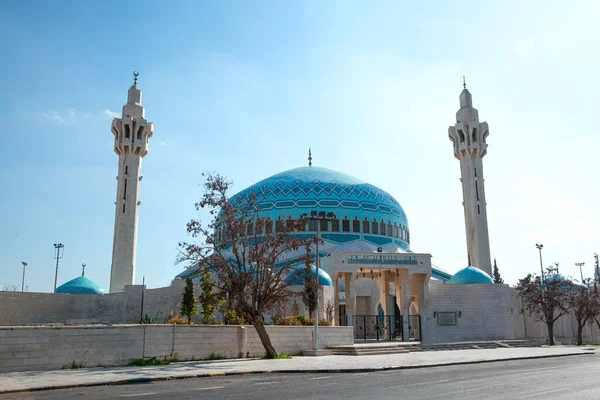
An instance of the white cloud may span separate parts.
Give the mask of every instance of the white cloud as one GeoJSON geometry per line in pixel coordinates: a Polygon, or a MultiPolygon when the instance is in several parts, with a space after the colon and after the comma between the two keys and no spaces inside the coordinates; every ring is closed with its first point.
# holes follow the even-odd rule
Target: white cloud
{"type": "Polygon", "coordinates": [[[45,119],[55,122],[55,123],[64,124],[68,123],[60,113],[56,112],[37,112],[33,114],[37,117],[45,119]]]}
{"type": "MultiPolygon", "coordinates": [[[[60,109],[62,110],[50,111],[34,112],[33,114],[35,117],[47,120],[57,124],[71,125],[75,125],[85,120],[99,118],[101,114],[78,110],[73,108],[60,109]]],[[[106,108],[103,114],[111,118],[114,113],[106,108]]]]}
{"type": "Polygon", "coordinates": [[[108,109],[105,109],[104,111],[104,115],[109,118],[119,118],[120,116],[121,115],[117,112],[112,111],[108,109]]]}
{"type": "Polygon", "coordinates": [[[533,47],[535,43],[533,39],[531,38],[524,38],[520,40],[519,40],[516,45],[516,50],[520,53],[525,53],[530,51],[533,47]]]}
{"type": "Polygon", "coordinates": [[[160,146],[165,146],[165,147],[169,145],[164,141],[160,141],[160,146]]]}

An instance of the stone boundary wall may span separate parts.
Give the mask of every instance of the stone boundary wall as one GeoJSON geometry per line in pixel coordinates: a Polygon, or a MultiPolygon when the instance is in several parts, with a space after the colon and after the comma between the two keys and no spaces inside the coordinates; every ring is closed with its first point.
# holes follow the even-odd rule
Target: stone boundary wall
{"type": "MultiPolygon", "coordinates": [[[[152,358],[175,358],[179,360],[200,360],[215,356],[230,358],[263,356],[264,350],[253,326],[137,325],[117,326],[0,327],[0,372],[60,369],[64,367],[70,368],[72,363],[86,367],[120,365],[127,364],[131,359],[152,358]]],[[[266,326],[267,330],[274,346],[279,353],[294,354],[312,348],[314,328],[310,327],[276,326],[266,326]]],[[[352,327],[319,327],[319,343],[322,348],[333,345],[346,345],[354,343],[352,327]]]]}
{"type": "MultiPolygon", "coordinates": [[[[428,300],[426,306],[421,313],[422,332],[424,345],[471,341],[524,339],[529,340],[547,340],[547,330],[546,325],[529,315],[518,294],[517,290],[506,285],[473,284],[467,285],[457,285],[441,284],[430,286],[428,300]],[[457,319],[457,324],[449,326],[440,326],[433,312],[455,312],[460,315],[457,319]]],[[[554,325],[554,335],[557,343],[568,344],[575,344],[577,336],[577,325],[573,311],[557,320],[554,325]]],[[[583,331],[583,339],[585,343],[595,343],[600,342],[600,330],[596,323],[586,325],[583,331]]]]}
{"type": "MultiPolygon", "coordinates": [[[[127,285],[124,292],[101,295],[81,295],[27,292],[0,292],[0,326],[56,324],[124,323],[138,323],[142,314],[142,290],[143,292],[143,314],[147,314],[158,323],[163,323],[171,310],[175,313],[179,312],[177,305],[181,300],[185,281],[177,280],[172,282],[170,286],[154,289],[147,289],[141,285],[127,285]]],[[[195,322],[200,322],[200,316],[196,315],[191,319],[195,322]]],[[[197,286],[194,290],[199,293],[197,286]]]]}

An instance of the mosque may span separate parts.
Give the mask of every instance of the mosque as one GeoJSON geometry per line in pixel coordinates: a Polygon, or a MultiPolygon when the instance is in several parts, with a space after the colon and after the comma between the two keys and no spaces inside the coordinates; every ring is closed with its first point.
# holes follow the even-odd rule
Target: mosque
{"type": "MultiPolygon", "coordinates": [[[[256,195],[262,219],[276,232],[289,220],[310,216],[304,234],[319,236],[324,243],[312,250],[313,270],[321,286],[318,311],[320,316],[329,316],[333,325],[353,325],[355,340],[381,339],[416,340],[425,343],[442,343],[455,341],[512,339],[543,336],[543,327],[527,316],[515,290],[504,284],[494,284],[492,279],[482,159],[487,153],[488,124],[480,121],[470,93],[464,84],[455,121],[447,130],[454,156],[460,163],[468,265],[453,275],[431,264],[431,254],[413,252],[410,247],[411,236],[408,218],[400,203],[387,192],[360,179],[335,170],[312,165],[310,150],[308,165],[275,174],[235,194],[234,198],[244,200],[256,195]]],[[[148,314],[160,321],[180,302],[184,278],[194,275],[194,268],[181,272],[167,287],[150,289],[134,284],[135,275],[137,231],[140,203],[142,157],[147,155],[154,128],[146,119],[136,73],[120,118],[114,118],[111,128],[118,165],[113,252],[109,293],[83,275],[58,288],[56,293],[70,294],[70,304],[62,314],[56,311],[58,300],[46,299],[29,322],[138,322],[141,315],[148,314]]],[[[308,314],[297,295],[284,307],[287,315],[308,314]]],[[[300,274],[288,277],[298,294],[303,283],[300,274]]],[[[23,324],[29,321],[21,319],[4,323],[23,324]]]]}

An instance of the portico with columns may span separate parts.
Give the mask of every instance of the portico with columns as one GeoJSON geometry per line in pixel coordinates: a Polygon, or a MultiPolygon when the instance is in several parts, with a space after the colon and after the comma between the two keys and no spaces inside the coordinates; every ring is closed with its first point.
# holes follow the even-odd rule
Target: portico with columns
{"type": "MultiPolygon", "coordinates": [[[[380,306],[384,316],[396,316],[398,310],[402,316],[402,337],[406,340],[410,339],[408,315],[418,316],[425,311],[428,292],[429,281],[432,275],[431,254],[406,253],[350,252],[348,253],[332,253],[326,263],[334,282],[334,291],[335,309],[340,311],[340,285],[344,285],[345,309],[344,315],[340,315],[336,322],[348,325],[353,325],[355,315],[377,315],[381,313],[380,306]]],[[[386,317],[384,329],[390,329],[389,321],[386,317]]]]}

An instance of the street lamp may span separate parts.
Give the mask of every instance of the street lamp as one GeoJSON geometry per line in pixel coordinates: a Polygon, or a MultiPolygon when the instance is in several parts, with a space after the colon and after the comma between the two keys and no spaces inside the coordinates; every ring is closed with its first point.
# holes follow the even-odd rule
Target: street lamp
{"type": "Polygon", "coordinates": [[[319,249],[320,229],[321,221],[330,221],[336,217],[333,212],[328,212],[312,210],[309,216],[305,213],[300,216],[300,218],[318,222],[317,223],[317,227],[316,258],[316,291],[315,314],[315,333],[314,350],[319,350],[318,339],[318,328],[319,316],[318,312],[319,304],[319,270],[320,264],[319,249]]]}
{"type": "Polygon", "coordinates": [[[22,292],[24,292],[24,287],[25,271],[25,267],[29,264],[26,262],[22,261],[23,269],[22,286],[22,292]]]}
{"type": "Polygon", "coordinates": [[[57,282],[58,272],[59,258],[60,260],[63,256],[64,252],[64,245],[61,243],[55,243],[54,246],[55,250],[55,254],[54,257],[56,260],[56,269],[55,276],[54,289],[54,293],[56,293],[57,282]],[[61,251],[62,248],[62,253],[61,251]]]}
{"type": "Polygon", "coordinates": [[[580,271],[581,281],[581,283],[584,283],[584,280],[582,272],[582,266],[586,264],[583,262],[578,262],[580,263],[575,263],[575,265],[579,267],[580,271]]]}
{"type": "Polygon", "coordinates": [[[557,275],[559,275],[559,263],[557,262],[555,262],[556,272],[557,275]]]}
{"type": "Polygon", "coordinates": [[[543,283],[544,281],[544,275],[542,259],[542,254],[541,252],[543,248],[543,244],[536,244],[536,247],[539,251],[540,264],[541,272],[541,277],[543,283]]]}

